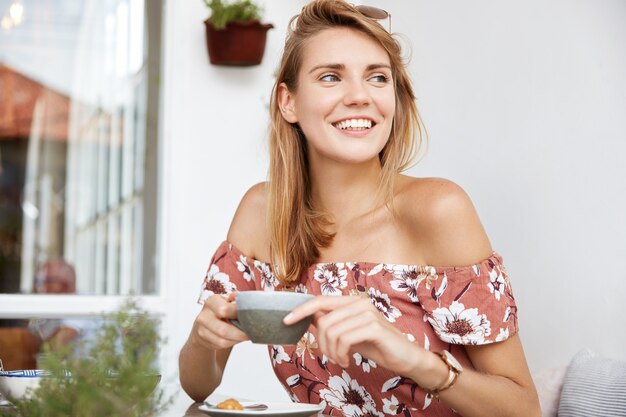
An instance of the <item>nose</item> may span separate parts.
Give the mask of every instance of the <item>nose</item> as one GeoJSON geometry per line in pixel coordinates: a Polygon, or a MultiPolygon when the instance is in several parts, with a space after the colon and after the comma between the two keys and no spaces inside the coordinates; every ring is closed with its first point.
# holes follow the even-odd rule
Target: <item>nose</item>
{"type": "Polygon", "coordinates": [[[359,79],[346,83],[346,90],[344,96],[344,104],[348,106],[361,106],[369,104],[371,102],[371,98],[370,93],[364,80],[359,79]]]}

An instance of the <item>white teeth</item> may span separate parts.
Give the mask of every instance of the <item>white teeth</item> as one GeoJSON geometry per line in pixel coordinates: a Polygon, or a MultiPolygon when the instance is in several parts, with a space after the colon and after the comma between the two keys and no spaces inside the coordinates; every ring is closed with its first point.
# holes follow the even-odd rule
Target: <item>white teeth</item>
{"type": "Polygon", "coordinates": [[[335,127],[342,130],[347,129],[368,129],[372,127],[372,121],[368,119],[348,119],[334,124],[335,127]]]}

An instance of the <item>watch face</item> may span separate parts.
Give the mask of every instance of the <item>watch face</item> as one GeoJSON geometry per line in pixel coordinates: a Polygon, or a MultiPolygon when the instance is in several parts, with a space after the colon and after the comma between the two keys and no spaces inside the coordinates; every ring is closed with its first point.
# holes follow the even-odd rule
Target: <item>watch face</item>
{"type": "Polygon", "coordinates": [[[463,371],[463,367],[462,366],[454,356],[448,351],[444,350],[442,353],[445,357],[446,362],[459,373],[463,371]]]}

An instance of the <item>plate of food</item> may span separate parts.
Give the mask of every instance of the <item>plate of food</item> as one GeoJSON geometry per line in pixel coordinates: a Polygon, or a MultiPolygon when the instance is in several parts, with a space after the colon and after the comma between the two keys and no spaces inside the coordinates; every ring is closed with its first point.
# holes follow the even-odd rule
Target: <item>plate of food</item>
{"type": "Polygon", "coordinates": [[[323,406],[318,404],[275,402],[260,403],[255,401],[239,401],[233,398],[230,398],[216,404],[206,402],[197,409],[213,417],[243,417],[258,416],[301,417],[307,417],[318,413],[323,410],[323,406]]]}

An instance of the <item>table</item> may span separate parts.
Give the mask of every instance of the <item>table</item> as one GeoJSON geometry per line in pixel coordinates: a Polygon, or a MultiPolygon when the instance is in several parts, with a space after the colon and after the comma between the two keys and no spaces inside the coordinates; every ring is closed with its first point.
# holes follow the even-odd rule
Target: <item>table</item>
{"type": "Polygon", "coordinates": [[[208,415],[197,409],[202,403],[195,402],[188,397],[181,389],[173,398],[173,402],[166,411],[159,415],[159,417],[208,417],[208,415]]]}
{"type": "MultiPolygon", "coordinates": [[[[194,402],[185,395],[183,394],[179,394],[174,398],[174,402],[168,407],[169,408],[157,417],[208,417],[208,415],[198,410],[198,407],[203,403],[198,403],[194,402]]],[[[3,401],[4,402],[0,402],[0,415],[9,417],[20,417],[15,407],[3,401]]]]}
{"type": "MultiPolygon", "coordinates": [[[[202,403],[195,402],[188,397],[183,392],[176,394],[171,405],[162,413],[157,417],[210,417],[205,413],[197,409],[202,403]]],[[[0,406],[0,415],[3,415],[15,417],[20,417],[12,406],[4,407],[0,406]]],[[[323,414],[317,414],[317,417],[330,417],[330,416],[323,414]]]]}
{"type": "MultiPolygon", "coordinates": [[[[209,417],[208,414],[198,410],[198,408],[202,403],[193,402],[192,400],[183,393],[179,393],[174,399],[174,401],[170,407],[158,417],[209,417]]],[[[315,417],[331,417],[328,415],[319,413],[315,417]]]]}

